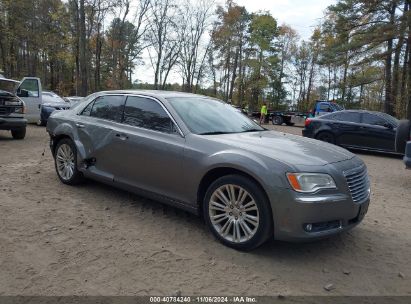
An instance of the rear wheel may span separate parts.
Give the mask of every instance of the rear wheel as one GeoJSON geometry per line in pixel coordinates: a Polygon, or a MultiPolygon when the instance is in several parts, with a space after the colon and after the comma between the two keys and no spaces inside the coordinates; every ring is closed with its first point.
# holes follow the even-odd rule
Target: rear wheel
{"type": "Polygon", "coordinates": [[[72,140],[66,138],[59,141],[56,145],[54,159],[55,157],[55,166],[57,174],[59,178],[64,184],[73,185],[80,183],[83,179],[82,173],[77,169],[77,151],[75,146],[72,140]]]}
{"type": "Polygon", "coordinates": [[[23,128],[15,129],[11,130],[12,137],[15,139],[20,140],[25,138],[26,133],[26,129],[25,127],[23,128]]]}
{"type": "Polygon", "coordinates": [[[251,250],[263,244],[273,233],[272,214],[269,203],[260,186],[250,179],[240,175],[229,175],[217,179],[208,189],[204,199],[203,210],[206,223],[214,235],[224,244],[229,247],[240,250],[251,250]]]}
{"type": "Polygon", "coordinates": [[[328,143],[335,144],[335,139],[333,134],[329,132],[320,132],[316,137],[317,140],[323,141],[328,143]]]}
{"type": "Polygon", "coordinates": [[[406,143],[409,139],[410,141],[411,131],[411,121],[409,120],[401,120],[398,126],[396,131],[395,146],[395,152],[404,154],[405,152],[406,143]]]}
{"type": "Polygon", "coordinates": [[[272,119],[272,124],[275,125],[282,125],[284,123],[284,119],[280,116],[274,116],[272,119]]]}

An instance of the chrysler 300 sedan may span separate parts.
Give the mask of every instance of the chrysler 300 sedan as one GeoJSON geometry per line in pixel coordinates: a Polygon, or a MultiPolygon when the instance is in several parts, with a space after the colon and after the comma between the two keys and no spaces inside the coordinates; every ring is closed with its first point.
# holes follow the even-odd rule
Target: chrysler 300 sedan
{"type": "Polygon", "coordinates": [[[349,229],[361,222],[368,208],[370,196],[370,190],[366,166],[357,156],[337,146],[307,138],[266,130],[228,104],[218,100],[198,95],[174,92],[150,91],[110,91],[91,94],[75,107],[67,111],[55,111],[48,120],[47,129],[51,139],[50,144],[58,177],[65,184],[74,185],[86,178],[94,179],[201,215],[212,232],[222,243],[235,249],[249,250],[258,246],[270,238],[291,241],[307,240],[329,236],[349,229]]]}

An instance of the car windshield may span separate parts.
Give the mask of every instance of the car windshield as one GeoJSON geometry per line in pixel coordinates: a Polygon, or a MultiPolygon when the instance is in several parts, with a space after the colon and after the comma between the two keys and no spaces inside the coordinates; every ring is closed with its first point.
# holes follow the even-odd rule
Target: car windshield
{"type": "Polygon", "coordinates": [[[379,113],[379,115],[386,119],[386,120],[394,126],[397,127],[399,124],[399,120],[392,116],[388,114],[384,113],[379,113]]]}
{"type": "Polygon", "coordinates": [[[230,105],[214,99],[203,97],[176,97],[168,99],[172,106],[193,134],[206,135],[232,133],[238,133],[258,131],[264,131],[265,129],[261,127],[256,123],[230,105]]]}

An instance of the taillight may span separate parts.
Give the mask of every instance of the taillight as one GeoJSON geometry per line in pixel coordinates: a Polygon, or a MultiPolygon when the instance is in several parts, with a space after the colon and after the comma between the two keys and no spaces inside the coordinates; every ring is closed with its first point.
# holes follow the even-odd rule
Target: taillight
{"type": "Polygon", "coordinates": [[[310,124],[312,120],[310,118],[306,118],[305,123],[305,127],[308,127],[310,124]]]}

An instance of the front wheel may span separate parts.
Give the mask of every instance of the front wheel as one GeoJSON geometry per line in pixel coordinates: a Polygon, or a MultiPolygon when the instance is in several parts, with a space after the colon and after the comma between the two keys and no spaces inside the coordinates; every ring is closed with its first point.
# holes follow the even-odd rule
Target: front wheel
{"type": "Polygon", "coordinates": [[[260,186],[250,179],[240,175],[229,175],[220,178],[211,184],[204,198],[203,211],[206,223],[214,235],[224,244],[229,247],[240,250],[251,250],[263,244],[273,233],[272,214],[270,205],[260,186]]]}
{"type": "Polygon", "coordinates": [[[12,137],[15,139],[20,140],[25,138],[26,133],[26,129],[25,127],[23,128],[15,129],[11,130],[12,137]]]}
{"type": "Polygon", "coordinates": [[[77,151],[75,145],[72,140],[68,139],[62,139],[56,144],[54,159],[55,157],[55,166],[57,174],[59,178],[64,184],[73,185],[77,184],[81,182],[83,178],[82,174],[77,168],[77,151]]]}

